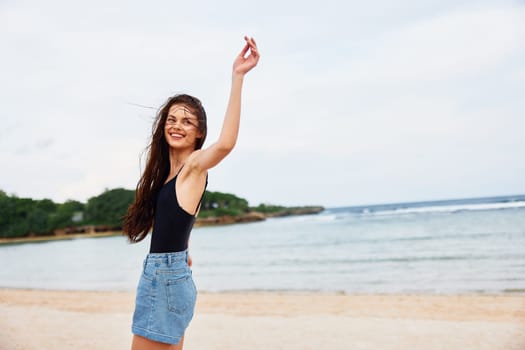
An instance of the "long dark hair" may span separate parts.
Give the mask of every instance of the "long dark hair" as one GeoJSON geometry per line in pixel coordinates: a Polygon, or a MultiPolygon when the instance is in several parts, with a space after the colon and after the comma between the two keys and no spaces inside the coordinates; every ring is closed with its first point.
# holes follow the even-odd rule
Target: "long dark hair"
{"type": "Polygon", "coordinates": [[[187,107],[198,119],[198,128],[203,137],[196,139],[195,150],[201,149],[205,140],[207,132],[207,120],[205,111],[201,103],[197,98],[184,94],[180,94],[169,98],[163,106],[159,109],[153,125],[151,141],[147,148],[147,154],[146,167],[136,187],[135,200],[130,206],[124,219],[123,230],[128,236],[130,242],[135,243],[144,239],[152,228],[154,217],[155,199],[158,192],[169,174],[170,169],[169,148],[164,135],[164,129],[169,110],[173,104],[181,104],[187,107]]]}

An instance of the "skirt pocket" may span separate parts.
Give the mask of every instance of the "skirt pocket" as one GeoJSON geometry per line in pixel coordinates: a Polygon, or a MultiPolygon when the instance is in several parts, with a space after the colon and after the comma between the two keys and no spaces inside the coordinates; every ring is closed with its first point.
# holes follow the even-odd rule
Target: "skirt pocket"
{"type": "Polygon", "coordinates": [[[178,278],[168,278],[165,280],[165,284],[167,296],[167,302],[168,310],[177,314],[183,315],[187,313],[193,314],[193,310],[196,300],[196,289],[190,274],[186,274],[178,278]]]}

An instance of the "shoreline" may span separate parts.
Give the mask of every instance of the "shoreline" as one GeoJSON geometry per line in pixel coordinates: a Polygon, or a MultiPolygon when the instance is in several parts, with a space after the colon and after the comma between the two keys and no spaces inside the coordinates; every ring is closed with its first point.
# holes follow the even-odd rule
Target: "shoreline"
{"type": "MultiPolygon", "coordinates": [[[[347,292],[343,290],[324,290],[302,289],[244,289],[212,290],[206,290],[198,289],[199,294],[219,295],[224,294],[239,295],[250,294],[259,295],[263,294],[298,295],[340,296],[353,297],[368,296],[387,297],[417,297],[421,296],[430,297],[512,297],[525,298],[525,290],[490,292],[481,291],[451,292],[429,292],[425,291],[419,292],[347,292]]],[[[106,290],[102,289],[77,289],[73,288],[69,289],[45,288],[37,287],[22,287],[0,286],[0,294],[4,291],[39,292],[74,293],[91,293],[95,294],[114,293],[123,293],[121,294],[135,293],[135,290],[121,289],[106,290]]]]}
{"type": "MultiPolygon", "coordinates": [[[[436,349],[517,350],[525,348],[525,296],[491,295],[368,295],[364,294],[346,295],[330,293],[234,292],[199,292],[195,314],[186,334],[185,349],[252,349],[283,348],[297,350],[312,348],[349,349],[436,349]]],[[[5,349],[128,349],[131,342],[130,326],[134,305],[135,292],[62,291],[0,288],[0,338],[5,349]],[[31,325],[31,337],[27,336],[28,325],[31,325]]]]}
{"type": "Polygon", "coordinates": [[[88,233],[64,234],[57,235],[39,236],[28,237],[6,238],[0,238],[0,245],[14,244],[31,243],[35,243],[51,241],[68,240],[76,239],[81,238],[93,238],[104,237],[119,236],[123,236],[122,231],[106,231],[108,232],[88,233]]]}
{"type": "MultiPolygon", "coordinates": [[[[202,218],[197,218],[194,227],[208,227],[229,225],[247,223],[251,223],[263,221],[269,218],[277,218],[302,215],[312,215],[317,214],[323,211],[325,207],[317,206],[310,206],[306,207],[288,208],[279,212],[265,213],[253,211],[240,215],[234,216],[226,215],[217,217],[213,216],[202,218]]],[[[116,236],[123,235],[122,231],[111,230],[98,232],[94,231],[96,227],[92,225],[88,225],[90,230],[89,232],[77,233],[63,233],[65,229],[58,229],[58,233],[43,235],[6,238],[7,237],[0,237],[0,245],[9,244],[31,243],[82,238],[90,238],[116,236]]]]}

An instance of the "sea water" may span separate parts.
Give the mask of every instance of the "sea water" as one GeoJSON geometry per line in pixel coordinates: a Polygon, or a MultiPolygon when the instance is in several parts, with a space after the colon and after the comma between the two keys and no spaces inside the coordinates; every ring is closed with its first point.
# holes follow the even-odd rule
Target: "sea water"
{"type": "MultiPolygon", "coordinates": [[[[319,214],[269,219],[262,222],[224,226],[195,228],[191,234],[190,253],[193,259],[193,277],[200,291],[236,291],[259,290],[284,291],[311,291],[357,293],[525,293],[525,195],[491,198],[330,208],[319,214]]],[[[59,289],[72,290],[134,290],[140,274],[143,260],[149,249],[149,239],[137,244],[129,244],[124,237],[86,238],[38,243],[0,245],[0,287],[59,289]]]]}

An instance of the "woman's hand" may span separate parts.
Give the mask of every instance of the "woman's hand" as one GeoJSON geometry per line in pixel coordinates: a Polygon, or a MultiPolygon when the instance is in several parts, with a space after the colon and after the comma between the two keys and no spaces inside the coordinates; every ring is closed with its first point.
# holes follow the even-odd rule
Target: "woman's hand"
{"type": "Polygon", "coordinates": [[[244,75],[254,67],[257,65],[260,56],[255,42],[253,38],[249,38],[246,36],[244,37],[246,44],[239,55],[236,58],[233,65],[233,73],[235,74],[244,75]],[[250,54],[246,57],[245,56],[249,50],[250,54]]]}
{"type": "Polygon", "coordinates": [[[234,147],[238,136],[240,119],[241,103],[241,94],[244,75],[258,64],[259,54],[255,41],[251,38],[245,37],[246,44],[233,63],[232,81],[229,101],[227,107],[222,129],[218,140],[210,146],[204,149],[194,152],[186,163],[200,176],[204,177],[204,172],[220,163],[231,151],[234,147]],[[245,57],[249,50],[251,52],[245,57]]]}
{"type": "Polygon", "coordinates": [[[192,265],[192,259],[190,255],[189,256],[189,252],[187,258],[187,263],[190,268],[192,265]]]}

